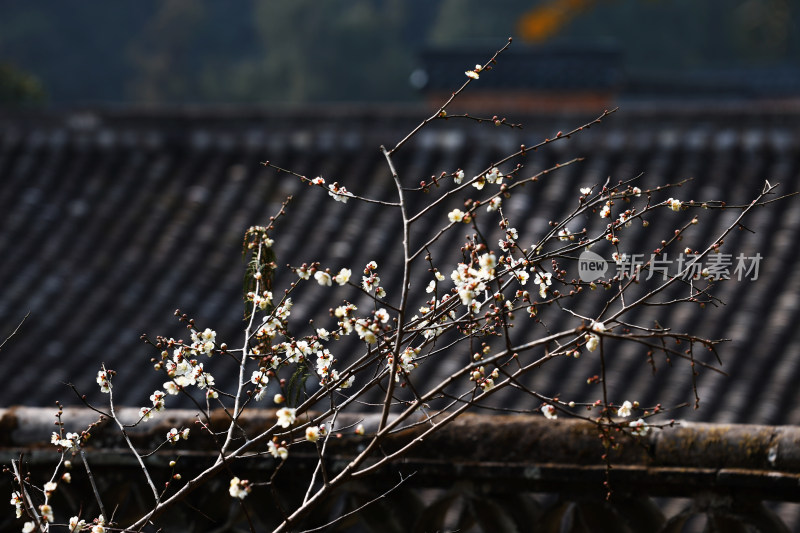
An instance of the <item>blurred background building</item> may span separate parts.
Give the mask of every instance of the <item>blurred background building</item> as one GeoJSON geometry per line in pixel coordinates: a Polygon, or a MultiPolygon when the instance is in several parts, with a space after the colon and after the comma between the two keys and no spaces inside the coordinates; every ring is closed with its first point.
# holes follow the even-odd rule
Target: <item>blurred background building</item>
{"type": "MultiPolygon", "coordinates": [[[[573,85],[577,79],[592,80],[622,99],[653,98],[743,97],[797,94],[800,47],[798,5],[790,0],[511,0],[489,4],[478,0],[338,0],[279,3],[242,0],[232,4],[185,0],[145,0],[118,5],[98,2],[34,4],[3,0],[0,4],[0,102],[30,102],[59,107],[102,104],[274,104],[322,102],[419,102],[428,81],[436,91],[442,88],[439,71],[427,72],[441,50],[486,51],[498,47],[508,36],[516,37],[520,51],[526,46],[593,51],[567,71],[573,85]],[[617,50],[612,77],[598,75],[598,69],[610,67],[609,57],[596,62],[600,50],[617,50]]],[[[531,73],[517,80],[543,87],[563,71],[548,72],[542,64],[533,71],[543,75],[534,79],[531,73]]],[[[457,76],[470,62],[449,73],[457,76]]]]}

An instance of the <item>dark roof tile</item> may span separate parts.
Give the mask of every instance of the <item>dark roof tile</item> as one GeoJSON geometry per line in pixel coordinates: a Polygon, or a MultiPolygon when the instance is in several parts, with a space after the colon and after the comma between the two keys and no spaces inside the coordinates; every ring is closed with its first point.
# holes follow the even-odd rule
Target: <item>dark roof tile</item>
{"type": "MultiPolygon", "coordinates": [[[[140,333],[186,336],[171,314],[179,306],[232,345],[241,344],[241,240],[247,226],[265,223],[288,193],[295,196],[286,220],[278,222],[276,246],[279,267],[319,259],[332,268],[349,265],[356,274],[370,258],[378,261],[386,285],[399,278],[393,247],[399,226],[370,204],[332,202],[324,192],[304,187],[296,179],[267,170],[259,164],[266,159],[310,176],[321,175],[376,198],[392,199],[393,189],[377,146],[399,140],[423,114],[367,110],[358,114],[334,109],[309,112],[92,111],[84,113],[6,116],[0,126],[0,244],[7,255],[0,264],[0,331],[10,332],[29,308],[33,313],[2,353],[8,367],[18,369],[0,393],[0,404],[45,405],[71,397],[62,382],[71,380],[96,399],[94,375],[101,361],[120,372],[117,402],[140,405],[163,380],[149,369],[152,352],[139,339],[140,333]]],[[[643,172],[642,183],[652,185],[693,177],[676,195],[687,200],[723,197],[735,202],[748,202],[766,179],[782,181],[784,193],[800,188],[800,115],[793,113],[662,111],[643,108],[619,114],[566,142],[557,143],[526,157],[526,173],[578,156],[587,158],[512,197],[505,206],[524,235],[534,235],[575,202],[577,188],[611,178],[629,179],[643,172]]],[[[764,255],[760,281],[722,284],[718,291],[728,305],[703,312],[693,308],[647,309],[639,317],[734,340],[720,350],[727,378],[706,370],[697,379],[703,410],[681,410],[675,416],[722,422],[799,423],[797,380],[800,368],[797,250],[800,211],[792,199],[755,212],[748,225],[758,233],[738,232],[728,238],[732,250],[764,255]]],[[[411,184],[459,166],[474,173],[521,144],[531,145],[583,121],[579,116],[537,116],[524,120],[524,130],[508,130],[452,120],[435,123],[398,154],[397,163],[411,184]]],[[[677,360],[670,368],[661,357],[654,377],[639,350],[622,346],[608,367],[620,379],[610,392],[650,403],[693,402],[690,368],[677,360]]],[[[597,392],[585,380],[600,369],[586,356],[580,360],[558,360],[528,379],[543,391],[594,400],[597,392]]],[[[367,306],[357,292],[344,290],[322,296],[311,287],[299,287],[296,296],[297,325],[313,317],[320,326],[329,325],[328,309],[344,297],[367,306]]],[[[631,235],[632,248],[651,248],[647,236],[670,230],[671,221],[655,217],[649,231],[631,235]]],[[[722,230],[728,216],[698,229],[706,237],[722,230]]],[[[451,364],[446,359],[427,365],[432,379],[451,364]]],[[[511,408],[535,408],[537,400],[517,397],[511,408]]],[[[551,327],[570,323],[568,317],[547,316],[551,327]]],[[[350,339],[338,347],[342,354],[360,347],[350,339]]],[[[284,270],[276,282],[280,288],[295,277],[284,270]]],[[[429,196],[411,199],[416,204],[438,194],[434,188],[429,196]]],[[[229,369],[217,375],[219,381],[233,377],[229,369]]],[[[448,241],[457,249],[459,234],[448,241]]]]}

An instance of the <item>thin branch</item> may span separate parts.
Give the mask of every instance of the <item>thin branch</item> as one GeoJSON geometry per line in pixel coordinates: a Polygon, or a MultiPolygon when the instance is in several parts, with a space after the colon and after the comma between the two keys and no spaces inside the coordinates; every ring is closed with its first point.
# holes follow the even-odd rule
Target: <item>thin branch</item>
{"type": "Polygon", "coordinates": [[[28,317],[32,311],[28,311],[23,318],[12,332],[12,333],[7,336],[5,340],[1,343],[0,344],[0,349],[2,349],[5,344],[16,334],[24,322],[28,317]]]}
{"type": "Polygon", "coordinates": [[[329,522],[321,526],[311,529],[304,530],[303,533],[310,533],[322,530],[334,525],[339,522],[350,516],[357,514],[365,508],[381,499],[385,498],[392,492],[403,484],[408,479],[412,477],[415,473],[412,473],[404,478],[401,476],[400,481],[392,487],[382,494],[376,497],[353,510],[344,514],[329,522]]]}

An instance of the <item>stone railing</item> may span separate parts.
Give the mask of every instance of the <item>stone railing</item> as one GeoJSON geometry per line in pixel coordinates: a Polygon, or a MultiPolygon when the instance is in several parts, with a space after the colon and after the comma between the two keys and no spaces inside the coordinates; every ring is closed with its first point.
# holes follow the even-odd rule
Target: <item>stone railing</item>
{"type": "MultiPolygon", "coordinates": [[[[423,532],[427,531],[658,532],[720,531],[790,532],[800,526],[800,446],[800,428],[686,423],[650,432],[638,442],[620,434],[620,447],[609,455],[611,470],[601,457],[604,451],[594,425],[576,420],[547,420],[539,416],[464,415],[417,443],[401,461],[347,485],[346,489],[335,494],[297,531],[317,529],[337,517],[345,517],[323,531],[423,532]],[[611,482],[611,498],[606,500],[605,480],[611,482]]],[[[304,485],[291,480],[306,480],[318,457],[310,444],[292,447],[289,460],[281,465],[269,455],[260,455],[235,463],[232,473],[256,481],[267,481],[274,475],[274,485],[257,486],[245,502],[256,530],[268,530],[282,519],[281,510],[303,495],[304,485]]],[[[152,499],[137,464],[111,427],[98,426],[84,452],[108,508],[113,505],[119,523],[142,514],[152,499]]],[[[53,410],[32,408],[0,409],[0,463],[22,458],[23,469],[38,481],[51,471],[58,454],[48,440],[53,428],[53,410]]],[[[227,495],[229,475],[223,474],[192,495],[190,503],[176,507],[158,523],[167,531],[248,531],[248,524],[240,506],[227,495]]],[[[213,445],[195,430],[192,439],[173,448],[166,447],[144,459],[164,484],[173,473],[167,463],[175,458],[184,481],[213,459],[213,445]]],[[[90,517],[98,514],[81,457],[75,457],[72,472],[73,497],[58,496],[53,506],[90,517]]],[[[193,411],[173,411],[170,415],[131,430],[131,440],[143,449],[153,449],[171,427],[192,426],[193,411]]],[[[326,467],[332,473],[341,470],[364,439],[348,431],[339,437],[333,432],[326,467]]],[[[420,437],[422,426],[399,431],[381,447],[386,454],[420,437]]],[[[242,427],[254,430],[271,425],[275,419],[273,410],[258,410],[241,419],[242,427]]],[[[69,430],[84,427],[98,418],[93,412],[67,409],[63,417],[69,430]]],[[[17,530],[11,505],[0,521],[1,530],[17,530]]],[[[368,431],[375,422],[374,415],[337,420],[341,427],[362,419],[368,431]]],[[[135,418],[135,409],[124,414],[135,418]]]]}

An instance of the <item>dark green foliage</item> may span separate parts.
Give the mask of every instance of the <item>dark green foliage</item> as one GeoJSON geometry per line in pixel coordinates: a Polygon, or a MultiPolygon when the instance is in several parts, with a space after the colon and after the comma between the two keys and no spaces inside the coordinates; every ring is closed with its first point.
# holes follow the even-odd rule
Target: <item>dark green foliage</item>
{"type": "Polygon", "coordinates": [[[29,74],[23,72],[9,64],[0,63],[0,105],[40,103],[44,100],[44,92],[37,79],[29,74]]]}
{"type": "MultiPolygon", "coordinates": [[[[267,234],[267,228],[260,226],[252,226],[245,234],[242,253],[244,259],[250,258],[245,273],[243,282],[244,314],[245,321],[249,319],[253,310],[252,298],[248,295],[257,292],[272,291],[272,287],[276,265],[276,257],[271,246],[272,241],[267,234]],[[260,279],[256,279],[257,273],[261,275],[260,279]]],[[[268,314],[274,308],[271,303],[265,310],[268,314]]]]}

